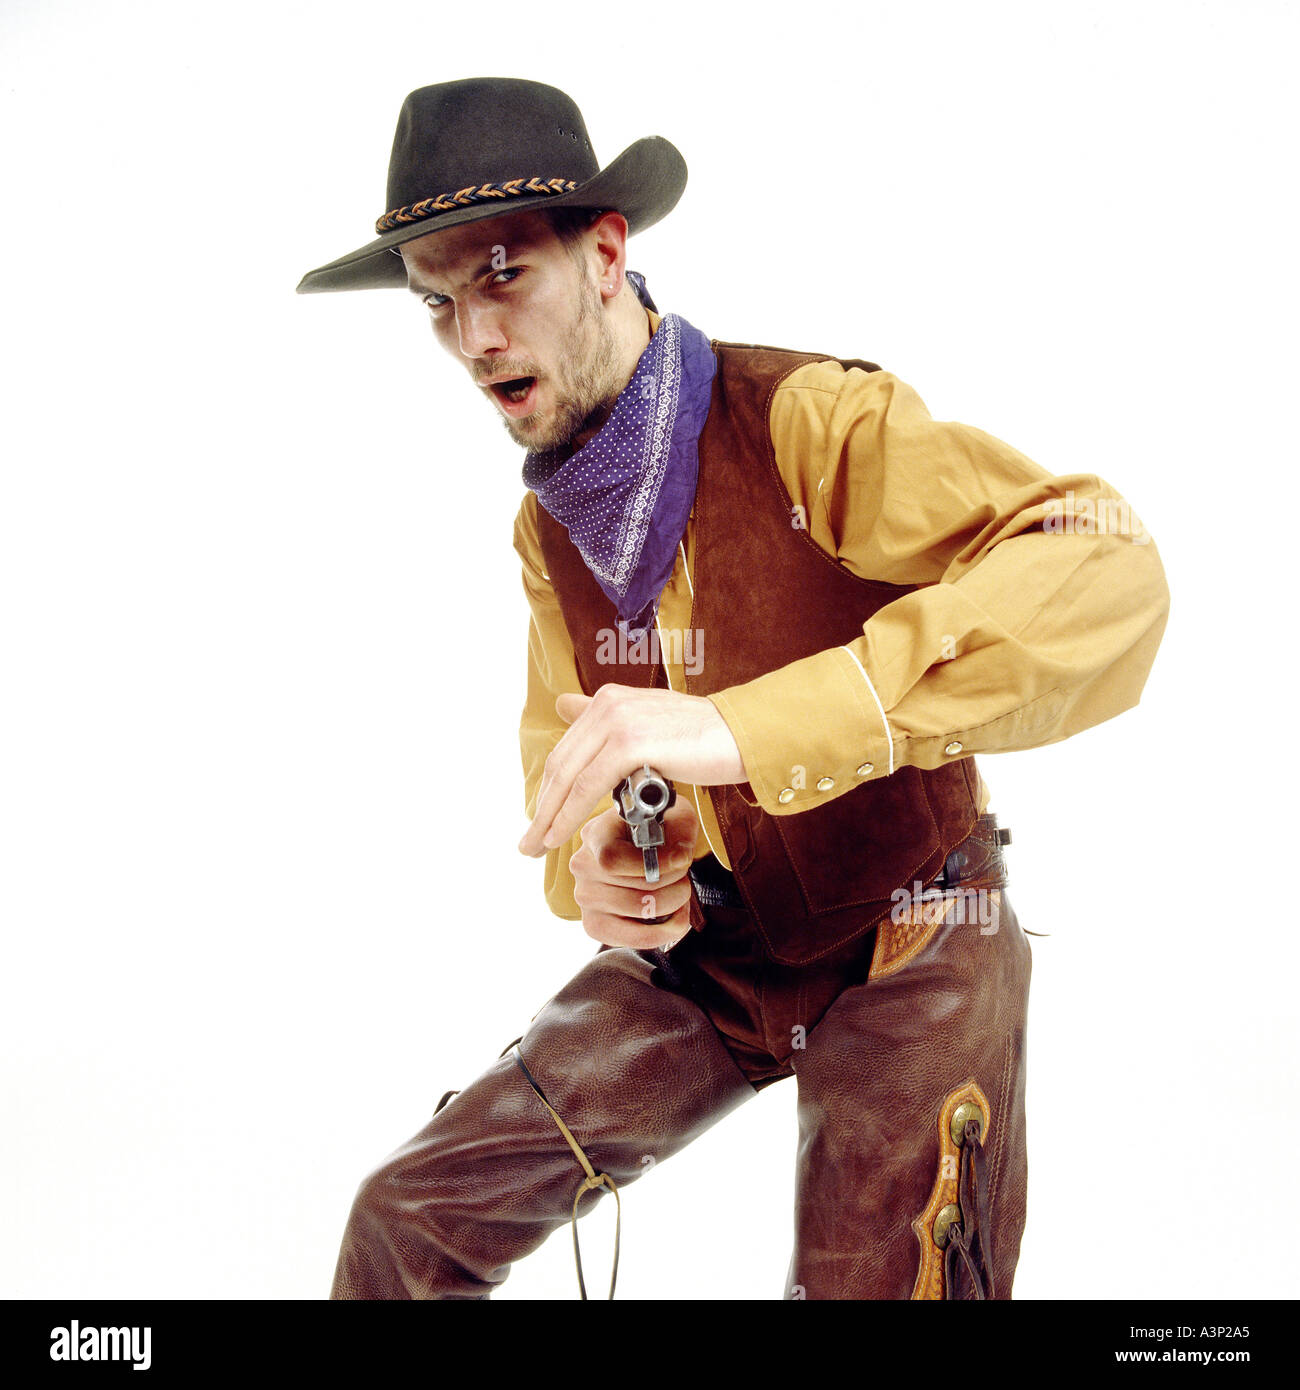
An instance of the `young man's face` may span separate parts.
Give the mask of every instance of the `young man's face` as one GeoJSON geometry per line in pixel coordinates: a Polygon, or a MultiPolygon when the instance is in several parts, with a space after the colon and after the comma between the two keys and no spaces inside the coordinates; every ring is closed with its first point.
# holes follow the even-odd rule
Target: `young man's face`
{"type": "Polygon", "coordinates": [[[416,239],[401,246],[410,288],[427,307],[436,338],[444,348],[464,362],[475,383],[492,400],[514,442],[534,453],[569,444],[593,415],[612,402],[626,382],[620,379],[616,340],[606,314],[591,255],[568,248],[558,239],[544,214],[529,212],[487,219],[416,239]]]}

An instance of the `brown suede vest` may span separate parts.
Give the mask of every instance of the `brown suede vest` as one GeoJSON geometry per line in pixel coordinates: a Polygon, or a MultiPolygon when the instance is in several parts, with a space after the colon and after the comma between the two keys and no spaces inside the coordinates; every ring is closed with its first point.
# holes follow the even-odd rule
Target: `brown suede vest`
{"type": "MultiPolygon", "coordinates": [[[[686,678],[687,693],[705,695],[742,683],[825,649],[855,641],[868,617],[910,589],[857,578],[793,524],[794,507],[777,470],[768,421],[775,387],[796,368],[828,356],[714,341],[718,364],[709,412],[699,443],[700,466],[694,513],[695,545],[691,626],[706,637],[701,673],[686,678]]],[[[785,964],[808,963],[845,945],[889,916],[893,891],[937,876],[948,854],[969,835],[977,816],[977,780],[969,757],[930,771],[904,766],[889,776],[865,780],[841,796],[794,814],[773,817],[753,804],[749,783],[709,789],[732,869],[771,957],[785,964]]],[[[663,683],[656,663],[610,662],[615,613],[563,526],[538,507],[541,547],[573,646],[579,678],[588,695],[609,682],[643,688],[663,683]]],[[[845,360],[844,366],[878,371],[876,364],[845,360]]],[[[822,771],[809,767],[810,786],[822,771]]]]}

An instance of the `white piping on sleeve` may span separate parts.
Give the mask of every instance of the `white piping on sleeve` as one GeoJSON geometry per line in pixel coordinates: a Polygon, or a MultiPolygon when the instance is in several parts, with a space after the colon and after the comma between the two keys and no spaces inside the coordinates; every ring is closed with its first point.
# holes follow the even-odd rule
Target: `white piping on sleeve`
{"type": "Polygon", "coordinates": [[[679,542],[679,548],[681,552],[683,564],[683,568],[687,581],[689,590],[692,598],[694,597],[694,591],[693,584],[687,563],[686,554],[684,547],[684,539],[679,542]]]}
{"type": "Polygon", "coordinates": [[[669,690],[672,691],[671,677],[667,661],[663,659],[664,645],[657,610],[654,615],[654,624],[659,640],[659,649],[660,661],[669,690]]]}
{"type": "Polygon", "coordinates": [[[718,854],[708,834],[698,796],[698,789],[692,784],[692,791],[696,806],[698,822],[711,851],[720,862],[724,862],[718,854]]]}
{"type": "Polygon", "coordinates": [[[894,748],[892,734],[880,699],[870,679],[857,655],[847,646],[842,646],[841,650],[846,651],[860,671],[877,706],[883,723],[888,741],[888,755],[889,761],[888,774],[892,775],[894,768],[894,748]]]}

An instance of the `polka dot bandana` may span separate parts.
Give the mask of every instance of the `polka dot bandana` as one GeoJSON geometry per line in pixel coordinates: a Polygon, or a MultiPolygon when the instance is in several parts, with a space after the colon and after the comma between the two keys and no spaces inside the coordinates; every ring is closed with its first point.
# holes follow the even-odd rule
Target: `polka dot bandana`
{"type": "Polygon", "coordinates": [[[527,455],[522,478],[548,512],[564,526],[631,636],[645,631],[651,626],[693,504],[698,474],[698,439],[708,412],[716,363],[709,338],[675,314],[662,317],[626,388],[620,394],[605,425],[567,460],[559,451],[527,455]]]}

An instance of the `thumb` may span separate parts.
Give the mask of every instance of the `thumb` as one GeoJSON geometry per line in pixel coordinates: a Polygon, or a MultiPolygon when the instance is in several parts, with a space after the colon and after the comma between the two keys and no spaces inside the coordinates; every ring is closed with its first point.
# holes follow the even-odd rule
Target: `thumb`
{"type": "Polygon", "coordinates": [[[566,693],[560,695],[556,701],[556,710],[560,717],[567,723],[573,723],[582,713],[591,702],[591,698],[580,694],[566,693]]]}

